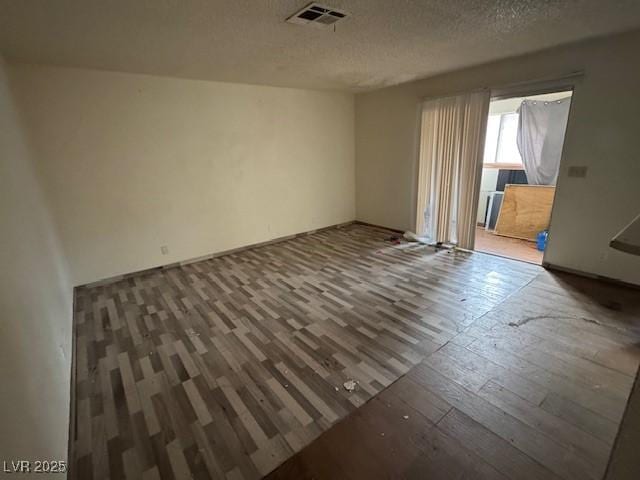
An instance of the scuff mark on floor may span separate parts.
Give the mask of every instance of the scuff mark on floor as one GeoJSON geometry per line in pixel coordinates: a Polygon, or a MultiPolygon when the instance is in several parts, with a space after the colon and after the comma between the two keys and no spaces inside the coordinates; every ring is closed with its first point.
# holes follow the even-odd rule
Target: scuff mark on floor
{"type": "Polygon", "coordinates": [[[564,315],[540,315],[534,316],[526,317],[517,321],[508,322],[508,326],[515,327],[519,327],[524,325],[532,321],[545,319],[558,320],[577,320],[585,322],[594,324],[605,328],[626,332],[625,328],[620,328],[613,325],[607,324],[591,318],[574,316],[564,315]]]}
{"type": "Polygon", "coordinates": [[[509,322],[508,325],[512,327],[519,327],[528,323],[532,321],[544,319],[562,319],[571,318],[573,317],[558,316],[542,315],[537,316],[529,316],[514,322],[509,322]]]}

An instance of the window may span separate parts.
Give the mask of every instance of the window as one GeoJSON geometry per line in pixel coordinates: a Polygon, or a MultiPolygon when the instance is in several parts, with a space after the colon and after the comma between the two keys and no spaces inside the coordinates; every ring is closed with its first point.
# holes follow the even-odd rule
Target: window
{"type": "Polygon", "coordinates": [[[503,114],[495,114],[489,116],[487,126],[484,156],[484,164],[507,165],[522,165],[522,160],[517,145],[518,113],[505,113],[503,114]]]}

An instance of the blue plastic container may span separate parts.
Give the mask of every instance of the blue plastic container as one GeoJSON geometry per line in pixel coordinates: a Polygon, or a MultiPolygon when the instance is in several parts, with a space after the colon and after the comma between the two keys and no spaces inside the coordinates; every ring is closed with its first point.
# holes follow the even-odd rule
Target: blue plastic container
{"type": "Polygon", "coordinates": [[[549,231],[545,230],[540,232],[537,234],[537,238],[536,245],[537,243],[537,248],[540,252],[545,250],[548,237],[548,232],[549,231]]]}

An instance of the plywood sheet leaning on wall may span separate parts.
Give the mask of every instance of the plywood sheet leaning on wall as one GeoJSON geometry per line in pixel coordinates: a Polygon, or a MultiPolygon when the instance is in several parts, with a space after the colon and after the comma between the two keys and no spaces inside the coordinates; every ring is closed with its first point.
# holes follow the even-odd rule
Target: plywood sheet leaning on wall
{"type": "Polygon", "coordinates": [[[535,241],[537,233],[548,228],[555,191],[555,186],[527,185],[507,185],[504,192],[504,196],[497,222],[495,231],[498,235],[535,241]]]}

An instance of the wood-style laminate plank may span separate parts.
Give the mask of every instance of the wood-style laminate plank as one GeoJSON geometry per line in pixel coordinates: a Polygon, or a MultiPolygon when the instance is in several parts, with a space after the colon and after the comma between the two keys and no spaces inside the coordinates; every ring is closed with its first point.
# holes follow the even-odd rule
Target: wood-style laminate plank
{"type": "Polygon", "coordinates": [[[353,224],[169,269],[151,270],[107,284],[77,288],[75,301],[75,427],[71,437],[71,478],[203,478],[254,479],[274,471],[271,478],[596,478],[602,472],[640,359],[640,301],[636,293],[565,275],[551,275],[537,266],[491,256],[454,251],[438,251],[420,244],[390,242],[388,230],[353,224]],[[354,379],[356,390],[347,392],[342,383],[354,379]]]}

